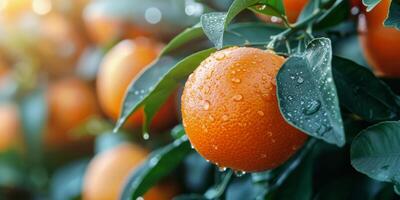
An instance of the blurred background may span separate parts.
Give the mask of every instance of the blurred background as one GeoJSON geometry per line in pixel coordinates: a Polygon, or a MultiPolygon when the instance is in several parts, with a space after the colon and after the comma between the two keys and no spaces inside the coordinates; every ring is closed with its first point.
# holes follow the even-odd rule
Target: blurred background
{"type": "MultiPolygon", "coordinates": [[[[124,93],[130,82],[138,75],[140,71],[155,59],[164,45],[182,30],[198,23],[200,15],[209,11],[227,10],[231,0],[205,1],[185,0],[0,0],[0,199],[82,199],[82,189],[88,168],[96,155],[126,141],[136,141],[141,148],[150,150],[172,140],[170,134],[162,134],[177,125],[179,116],[178,91],[169,99],[151,125],[151,130],[156,133],[144,144],[140,128],[143,113],[136,114],[128,125],[119,134],[110,134],[118,115],[124,93]]],[[[184,180],[193,191],[205,189],[204,183],[199,182],[204,172],[210,169],[210,165],[200,158],[197,154],[192,154],[185,162],[193,172],[189,180],[184,180]]],[[[336,44],[337,53],[356,58],[363,64],[356,36],[336,44]]],[[[178,186],[168,191],[178,191],[178,186]]],[[[260,20],[252,15],[252,20],[260,20]]]]}

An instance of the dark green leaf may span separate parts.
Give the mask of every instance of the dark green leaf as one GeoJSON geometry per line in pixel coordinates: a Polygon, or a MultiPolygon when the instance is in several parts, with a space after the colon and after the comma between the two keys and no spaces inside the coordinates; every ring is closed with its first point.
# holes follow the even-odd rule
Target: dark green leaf
{"type": "Polygon", "coordinates": [[[304,158],[299,166],[295,169],[290,174],[285,181],[277,190],[272,193],[273,199],[290,199],[303,200],[307,200],[311,199],[313,194],[312,191],[312,186],[313,182],[312,180],[313,166],[312,168],[313,162],[313,157],[311,153],[308,153],[304,158]]]}
{"type": "Polygon", "coordinates": [[[332,70],[340,101],[347,109],[364,119],[370,121],[390,120],[398,117],[399,107],[396,101],[397,97],[386,84],[374,76],[372,72],[366,68],[357,64],[350,60],[334,56],[332,64],[333,66],[332,70]]]}
{"type": "Polygon", "coordinates": [[[259,3],[259,5],[253,6],[252,5],[251,10],[255,12],[265,14],[263,15],[276,16],[281,17],[282,16],[286,13],[285,12],[284,6],[282,0],[261,0],[259,3]]]}
{"type": "Polygon", "coordinates": [[[242,177],[235,179],[230,183],[226,191],[226,199],[231,200],[257,199],[265,195],[267,191],[267,187],[263,184],[254,183],[249,175],[244,177],[242,177]]]}
{"type": "Polygon", "coordinates": [[[181,195],[177,197],[173,198],[173,200],[210,200],[201,195],[195,194],[190,194],[188,195],[181,195]]]}
{"type": "Polygon", "coordinates": [[[285,119],[291,124],[309,135],[322,139],[326,142],[340,146],[344,146],[345,140],[344,131],[336,89],[333,79],[331,65],[332,54],[330,40],[325,38],[319,38],[311,41],[303,55],[296,55],[289,57],[280,70],[277,76],[277,92],[281,111],[285,119]]]}
{"type": "Polygon", "coordinates": [[[223,194],[231,179],[233,172],[232,170],[228,170],[227,172],[222,175],[221,180],[217,184],[212,187],[208,189],[204,195],[207,199],[217,199],[223,194]]]}
{"type": "MultiPolygon", "coordinates": [[[[349,8],[348,1],[344,0],[338,0],[334,1],[327,1],[326,3],[322,2],[321,8],[317,8],[320,9],[327,9],[325,13],[316,20],[315,25],[316,23],[316,28],[319,29],[330,27],[340,23],[341,22],[347,19],[349,15],[349,8]]],[[[314,11],[316,8],[316,1],[322,1],[320,0],[313,0],[308,2],[308,3],[301,13],[297,21],[300,22],[312,15],[314,11]]]]}
{"type": "Polygon", "coordinates": [[[161,55],[165,55],[187,43],[191,41],[201,37],[205,35],[204,34],[201,24],[197,24],[194,26],[186,29],[181,33],[179,34],[170,41],[163,49],[161,55]]]}
{"type": "Polygon", "coordinates": [[[80,196],[83,184],[83,179],[89,160],[85,159],[83,160],[79,160],[67,165],[60,169],[56,171],[54,175],[50,184],[50,195],[52,200],[70,200],[76,198],[80,196]]]}
{"type": "Polygon", "coordinates": [[[26,170],[24,164],[25,164],[22,159],[22,156],[15,150],[9,150],[1,152],[0,153],[0,186],[19,186],[26,182],[27,180],[26,176],[27,176],[26,170]]]}
{"type": "Polygon", "coordinates": [[[396,185],[394,185],[394,190],[397,195],[400,195],[400,184],[396,185]]]}
{"type": "Polygon", "coordinates": [[[367,5],[367,10],[368,12],[372,10],[377,4],[381,2],[381,0],[362,0],[362,2],[366,7],[367,5]]]}
{"type": "Polygon", "coordinates": [[[351,164],[356,170],[374,179],[381,181],[391,182],[396,184],[400,184],[400,122],[396,121],[387,122],[383,122],[372,126],[360,132],[358,136],[353,141],[351,148],[351,164]]]}
{"type": "Polygon", "coordinates": [[[176,168],[179,163],[190,153],[192,149],[187,137],[184,136],[168,145],[153,152],[145,162],[136,170],[132,174],[125,185],[120,200],[135,200],[139,197],[145,194],[148,189],[149,189],[161,179],[167,175],[176,168]]]}
{"type": "Polygon", "coordinates": [[[386,20],[384,21],[384,25],[388,27],[393,27],[399,30],[400,30],[400,1],[396,0],[392,0],[391,3],[388,16],[386,20]]]}

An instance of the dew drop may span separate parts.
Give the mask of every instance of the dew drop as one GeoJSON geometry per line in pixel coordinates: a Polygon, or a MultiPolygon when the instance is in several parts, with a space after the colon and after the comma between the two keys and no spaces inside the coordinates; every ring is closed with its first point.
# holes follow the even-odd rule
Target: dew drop
{"type": "Polygon", "coordinates": [[[241,79],[237,78],[232,78],[231,81],[235,83],[240,83],[241,81],[241,79]]]}
{"type": "Polygon", "coordinates": [[[191,145],[191,149],[194,149],[194,147],[195,146],[191,145]]]}
{"type": "Polygon", "coordinates": [[[257,111],[257,114],[260,116],[264,116],[264,112],[262,111],[257,111]]]}
{"type": "Polygon", "coordinates": [[[215,58],[220,61],[221,59],[222,61],[225,57],[225,54],[221,52],[217,52],[216,54],[215,52],[215,58]]]}
{"type": "Polygon", "coordinates": [[[297,83],[302,84],[304,81],[305,80],[301,77],[298,77],[297,82],[297,83]]]}
{"type": "Polygon", "coordinates": [[[276,143],[276,140],[275,139],[271,139],[272,144],[273,143],[276,143]]]}
{"type": "Polygon", "coordinates": [[[321,136],[322,136],[332,128],[330,126],[322,125],[317,129],[317,134],[321,136]]]}
{"type": "Polygon", "coordinates": [[[311,100],[313,101],[309,102],[303,112],[307,115],[311,115],[315,113],[320,109],[321,105],[320,101],[318,100],[311,100]]]}
{"type": "Polygon", "coordinates": [[[140,196],[141,197],[137,197],[136,200],[144,200],[144,198],[140,196]]]}
{"type": "Polygon", "coordinates": [[[239,170],[235,170],[234,173],[237,177],[241,177],[247,173],[244,171],[239,170]]]}
{"type": "Polygon", "coordinates": [[[134,93],[136,95],[140,94],[139,93],[139,91],[135,90],[134,93]]]}
{"type": "Polygon", "coordinates": [[[209,115],[209,120],[212,122],[215,120],[213,116],[211,115],[209,115]]]}
{"type": "Polygon", "coordinates": [[[235,101],[241,101],[243,98],[243,96],[239,94],[235,95],[233,97],[234,102],[235,101]]]}
{"type": "Polygon", "coordinates": [[[145,132],[145,134],[144,132],[142,136],[144,140],[148,140],[150,137],[149,133],[145,132]]]}
{"type": "Polygon", "coordinates": [[[210,103],[210,102],[206,100],[205,100],[203,104],[203,109],[207,111],[208,109],[209,111],[210,103]]]}
{"type": "Polygon", "coordinates": [[[267,135],[270,137],[272,137],[273,133],[269,131],[268,130],[267,135]]]}
{"type": "Polygon", "coordinates": [[[213,145],[213,148],[216,150],[218,150],[218,146],[217,145],[213,145]]]}
{"type": "Polygon", "coordinates": [[[218,170],[221,172],[223,172],[227,170],[227,168],[225,167],[218,167],[218,170]]]}
{"type": "Polygon", "coordinates": [[[223,115],[222,118],[223,121],[228,121],[229,119],[230,118],[226,115],[223,115]]]}

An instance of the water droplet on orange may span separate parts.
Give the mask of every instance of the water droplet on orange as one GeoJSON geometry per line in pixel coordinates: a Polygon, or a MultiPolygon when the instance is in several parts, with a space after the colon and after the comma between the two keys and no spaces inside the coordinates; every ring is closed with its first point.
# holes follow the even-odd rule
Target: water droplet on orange
{"type": "Polygon", "coordinates": [[[230,118],[226,115],[223,115],[222,118],[223,121],[228,121],[229,119],[230,118]]]}
{"type": "Polygon", "coordinates": [[[235,95],[233,97],[234,102],[235,101],[241,101],[243,98],[243,96],[239,94],[235,95]]]}
{"type": "Polygon", "coordinates": [[[210,106],[210,102],[206,100],[205,100],[203,104],[203,108],[204,110],[208,110],[210,106]]]}
{"type": "Polygon", "coordinates": [[[235,83],[240,83],[242,81],[238,78],[232,78],[231,81],[235,83]]]}
{"type": "Polygon", "coordinates": [[[264,112],[262,111],[257,111],[258,115],[263,116],[264,116],[264,112]]]}

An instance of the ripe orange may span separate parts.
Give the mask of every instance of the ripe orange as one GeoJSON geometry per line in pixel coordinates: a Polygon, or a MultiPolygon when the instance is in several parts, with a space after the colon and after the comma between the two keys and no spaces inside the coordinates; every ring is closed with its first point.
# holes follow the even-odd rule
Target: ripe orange
{"type": "MultiPolygon", "coordinates": [[[[290,23],[294,23],[296,22],[298,17],[305,6],[307,5],[308,1],[309,0],[283,0],[283,4],[285,9],[285,11],[287,18],[290,23]]],[[[275,20],[277,21],[271,21],[273,20],[272,17],[260,14],[256,14],[257,17],[263,21],[268,23],[272,22],[273,23],[277,23],[281,24],[283,22],[279,19],[275,20]]]]}
{"type": "Polygon", "coordinates": [[[97,115],[97,103],[95,97],[95,95],[90,87],[84,81],[74,78],[67,78],[51,85],[47,93],[48,104],[49,106],[48,126],[45,140],[48,145],[53,146],[58,146],[66,144],[73,140],[73,137],[69,133],[71,130],[87,120],[92,116],[97,115]]]}
{"type": "Polygon", "coordinates": [[[373,10],[364,14],[359,15],[359,36],[363,51],[368,62],[376,71],[377,75],[390,76],[396,77],[400,76],[400,58],[398,52],[400,45],[400,32],[394,28],[383,27],[383,22],[387,16],[388,10],[390,4],[390,0],[382,0],[373,10]]]}
{"type": "MultiPolygon", "coordinates": [[[[100,104],[105,113],[114,120],[118,118],[125,94],[132,80],[136,78],[144,68],[156,58],[161,48],[161,45],[155,42],[145,38],[138,38],[134,40],[125,40],[116,45],[105,57],[100,67],[97,79],[97,91],[100,104]]],[[[156,115],[150,127],[158,130],[170,127],[172,125],[176,122],[176,112],[174,95],[172,95],[156,115]]],[[[141,125],[143,120],[143,109],[141,109],[128,118],[127,125],[131,127],[137,127],[141,125]]]]}
{"type": "Polygon", "coordinates": [[[307,136],[288,124],[281,115],[277,103],[275,78],[285,59],[272,52],[254,48],[240,47],[233,47],[215,53],[202,62],[189,78],[186,83],[182,97],[182,115],[184,128],[194,148],[206,159],[222,167],[227,167],[241,171],[260,171],[275,168],[284,162],[301,147],[307,138],[307,136]]]}
{"type": "Polygon", "coordinates": [[[296,22],[297,19],[304,7],[307,5],[308,1],[309,0],[283,0],[284,8],[285,8],[285,12],[289,22],[292,23],[296,22]]]}
{"type": "Polygon", "coordinates": [[[15,105],[11,104],[1,104],[0,107],[0,122],[1,120],[0,127],[0,152],[4,151],[12,147],[14,147],[19,143],[21,138],[20,137],[20,121],[19,116],[18,109],[15,105]]]}
{"type": "MultiPolygon", "coordinates": [[[[83,200],[118,200],[121,193],[125,182],[131,172],[141,164],[147,156],[148,152],[140,147],[129,143],[125,143],[98,155],[89,163],[84,179],[83,192],[83,200]]],[[[147,200],[170,200],[176,193],[177,189],[171,185],[167,186],[156,186],[151,189],[142,197],[147,200]]]]}

